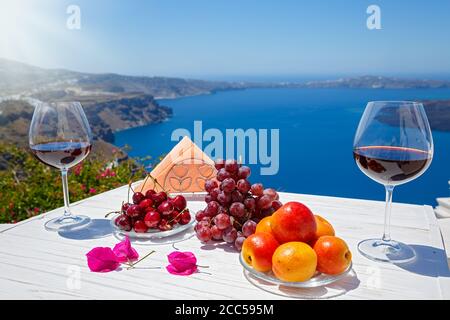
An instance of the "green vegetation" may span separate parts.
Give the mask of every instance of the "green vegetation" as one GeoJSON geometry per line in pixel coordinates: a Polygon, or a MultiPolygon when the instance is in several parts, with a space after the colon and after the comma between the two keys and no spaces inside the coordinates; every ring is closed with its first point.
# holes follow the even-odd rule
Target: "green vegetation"
{"type": "MultiPolygon", "coordinates": [[[[41,163],[25,148],[20,148],[14,145],[0,143],[0,223],[14,223],[64,205],[60,172],[41,163]]],[[[113,189],[128,183],[131,178],[135,181],[145,176],[145,169],[136,159],[127,159],[118,163],[89,157],[84,161],[70,170],[69,179],[70,201],[74,202],[93,195],[113,189]]]]}

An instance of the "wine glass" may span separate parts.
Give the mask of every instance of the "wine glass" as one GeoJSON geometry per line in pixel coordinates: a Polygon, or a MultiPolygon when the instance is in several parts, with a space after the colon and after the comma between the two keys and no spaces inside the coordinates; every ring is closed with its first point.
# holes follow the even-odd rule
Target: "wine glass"
{"type": "Polygon", "coordinates": [[[31,150],[37,159],[45,164],[57,169],[61,170],[64,200],[64,215],[46,222],[45,229],[52,231],[57,231],[62,229],[83,227],[90,222],[90,218],[86,216],[71,214],[69,203],[69,194],[67,177],[68,169],[79,163],[89,154],[92,144],[92,135],[89,124],[82,107],[79,102],[54,102],[52,103],[37,103],[34,112],[29,131],[29,143],[31,150]]]}
{"type": "Polygon", "coordinates": [[[356,163],[362,172],[372,179],[385,186],[386,196],[384,227],[384,232],[381,239],[370,239],[362,241],[357,245],[361,254],[372,260],[395,263],[402,263],[411,262],[417,255],[411,247],[403,243],[390,239],[390,221],[393,191],[394,187],[408,182],[418,177],[425,172],[431,163],[433,155],[433,139],[426,114],[421,103],[406,101],[376,101],[368,103],[361,119],[354,139],[353,154],[356,163]]]}

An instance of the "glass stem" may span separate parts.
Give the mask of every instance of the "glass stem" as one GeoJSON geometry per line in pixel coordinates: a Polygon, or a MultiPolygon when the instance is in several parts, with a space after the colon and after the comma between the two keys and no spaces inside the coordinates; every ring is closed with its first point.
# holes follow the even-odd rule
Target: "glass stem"
{"type": "Polygon", "coordinates": [[[64,202],[64,216],[67,217],[71,216],[70,206],[69,201],[69,196],[68,181],[67,176],[68,170],[64,168],[65,169],[61,169],[62,181],[63,188],[64,202]]]}
{"type": "Polygon", "coordinates": [[[382,240],[386,242],[387,242],[391,241],[390,234],[390,221],[392,202],[392,198],[393,194],[394,186],[390,185],[386,185],[385,187],[386,191],[386,196],[385,213],[384,230],[382,240]]]}

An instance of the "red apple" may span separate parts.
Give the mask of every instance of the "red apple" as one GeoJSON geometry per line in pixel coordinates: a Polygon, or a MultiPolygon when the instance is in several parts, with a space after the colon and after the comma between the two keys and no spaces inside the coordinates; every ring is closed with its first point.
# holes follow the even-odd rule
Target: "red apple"
{"type": "Polygon", "coordinates": [[[280,244],[288,242],[296,241],[309,243],[309,242],[314,240],[316,233],[316,227],[317,229],[315,218],[310,209],[304,205],[298,202],[287,202],[272,215],[271,222],[272,233],[280,244]]]}

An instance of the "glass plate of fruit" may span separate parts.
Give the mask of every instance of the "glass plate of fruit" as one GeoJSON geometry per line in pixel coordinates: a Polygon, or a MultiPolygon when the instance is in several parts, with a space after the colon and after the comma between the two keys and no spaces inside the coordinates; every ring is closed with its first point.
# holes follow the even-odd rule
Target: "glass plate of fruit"
{"type": "Polygon", "coordinates": [[[182,194],[170,195],[164,191],[158,192],[151,189],[144,193],[140,192],[133,192],[131,202],[123,203],[120,211],[115,211],[111,220],[111,224],[116,235],[127,236],[136,239],[158,239],[173,236],[191,228],[195,221],[191,216],[187,203],[186,196],[182,194]]]}
{"type": "Polygon", "coordinates": [[[273,271],[265,272],[261,272],[256,270],[247,264],[244,259],[241,253],[239,256],[239,260],[245,270],[249,272],[253,276],[259,279],[272,284],[276,285],[280,285],[288,287],[301,288],[313,288],[328,285],[337,281],[343,278],[350,272],[352,268],[351,262],[346,269],[342,273],[335,275],[330,275],[322,273],[315,271],[312,277],[305,281],[284,281],[276,277],[273,271]]]}
{"type": "Polygon", "coordinates": [[[324,231],[322,225],[326,222],[331,226],[325,219],[314,216],[308,207],[298,202],[289,202],[284,205],[271,216],[267,227],[263,225],[258,225],[256,232],[244,240],[239,260],[244,269],[254,277],[269,283],[286,287],[305,288],[321,287],[335,282],[346,276],[352,270],[352,254],[344,240],[334,235],[334,229],[329,229],[328,235],[321,235],[324,231]]]}

